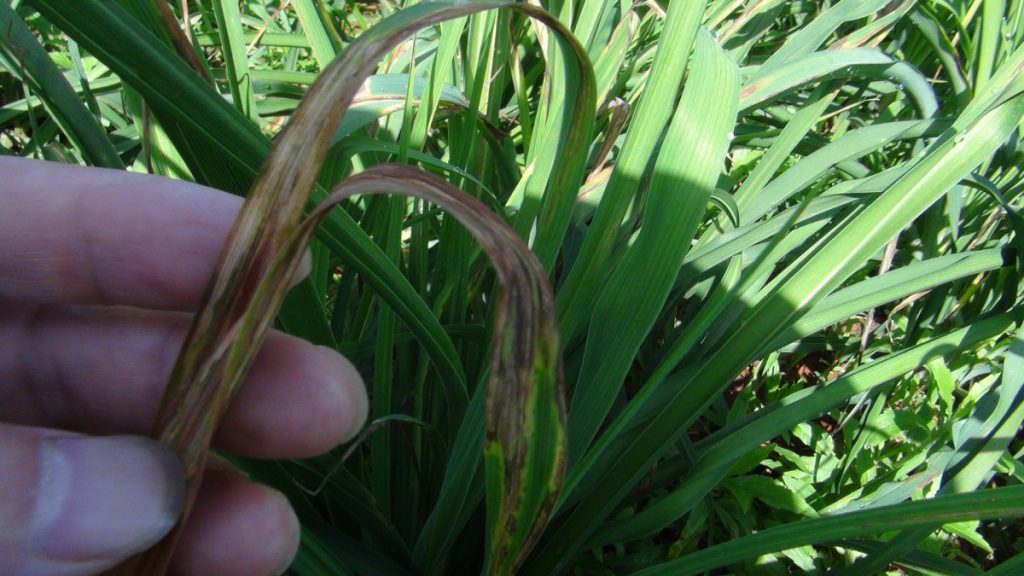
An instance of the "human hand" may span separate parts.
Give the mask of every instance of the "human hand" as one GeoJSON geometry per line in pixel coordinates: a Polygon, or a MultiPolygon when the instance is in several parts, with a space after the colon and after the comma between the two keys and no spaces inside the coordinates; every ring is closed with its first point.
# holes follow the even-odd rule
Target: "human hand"
{"type": "MultiPolygon", "coordinates": [[[[170,530],[180,512],[184,486],[180,463],[163,446],[137,435],[147,433],[190,321],[188,312],[196,309],[242,199],[221,192],[162,178],[19,159],[0,156],[0,399],[0,575],[41,576],[95,574],[152,545],[170,530]]],[[[364,386],[354,368],[336,352],[272,331],[214,441],[217,447],[243,456],[261,458],[298,458],[316,455],[352,437],[365,421],[368,406],[364,386]]],[[[284,571],[298,547],[299,525],[283,495],[222,467],[208,471],[172,564],[173,574],[259,575],[284,571]]]]}

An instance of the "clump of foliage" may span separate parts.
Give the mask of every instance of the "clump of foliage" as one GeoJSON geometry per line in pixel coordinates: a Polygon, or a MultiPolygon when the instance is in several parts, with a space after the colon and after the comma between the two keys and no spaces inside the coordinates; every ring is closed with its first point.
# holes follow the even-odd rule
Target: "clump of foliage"
{"type": "MultiPolygon", "coordinates": [[[[524,481],[517,496],[534,503],[528,531],[502,530],[487,423],[502,421],[500,404],[486,402],[499,288],[496,271],[459,221],[430,201],[366,194],[331,210],[313,241],[314,274],[285,298],[276,322],[281,329],[342,351],[359,365],[370,386],[373,424],[364,444],[302,462],[235,461],[253,476],[287,493],[304,524],[294,574],[464,574],[518,569],[523,574],[691,574],[722,569],[738,574],[837,573],[1015,574],[1024,567],[1024,441],[1024,346],[1021,302],[1024,80],[1024,2],[1017,0],[844,0],[829,2],[766,0],[541,2],[549,20],[534,6],[495,1],[416,2],[80,0],[72,10],[59,0],[17,0],[1,7],[0,153],[152,172],[246,195],[309,87],[339,57],[373,67],[336,129],[328,123],[322,152],[304,152],[314,201],[353,175],[365,183],[387,163],[412,164],[474,196],[526,241],[555,289],[567,396],[565,475],[560,487],[524,481]],[[388,44],[384,60],[367,63],[351,55],[377,41],[388,44]]],[[[547,451],[563,444],[559,427],[518,427],[527,443],[547,451]]],[[[394,168],[410,188],[424,177],[394,168]]]]}

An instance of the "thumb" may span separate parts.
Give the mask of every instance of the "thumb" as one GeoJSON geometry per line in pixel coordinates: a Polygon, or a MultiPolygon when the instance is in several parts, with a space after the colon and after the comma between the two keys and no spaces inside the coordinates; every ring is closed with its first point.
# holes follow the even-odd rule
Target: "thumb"
{"type": "Polygon", "coordinates": [[[138,436],[89,437],[60,431],[0,424],[0,575],[16,574],[27,576],[71,576],[95,574],[148,547],[169,532],[181,510],[185,486],[181,465],[171,453],[154,441],[138,436]]]}

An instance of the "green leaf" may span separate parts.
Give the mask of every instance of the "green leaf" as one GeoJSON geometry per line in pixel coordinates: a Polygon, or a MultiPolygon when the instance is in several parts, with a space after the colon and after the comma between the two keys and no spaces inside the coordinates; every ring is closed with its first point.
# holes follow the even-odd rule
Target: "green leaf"
{"type": "Polygon", "coordinates": [[[793,492],[778,480],[762,476],[744,476],[728,479],[721,484],[736,496],[742,494],[744,498],[759,500],[773,509],[784,510],[807,517],[818,517],[816,511],[802,498],[793,492]]]}
{"type": "Polygon", "coordinates": [[[955,387],[955,383],[952,375],[945,363],[940,360],[933,360],[925,366],[931,376],[932,381],[935,385],[940,400],[947,412],[951,411],[953,407],[953,392],[955,387]]]}

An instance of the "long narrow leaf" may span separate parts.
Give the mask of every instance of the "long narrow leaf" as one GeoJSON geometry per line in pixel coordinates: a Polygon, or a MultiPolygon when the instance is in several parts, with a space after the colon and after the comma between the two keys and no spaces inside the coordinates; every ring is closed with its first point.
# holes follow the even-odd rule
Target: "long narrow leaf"
{"type": "Polygon", "coordinates": [[[908,503],[798,522],[767,529],[757,534],[730,541],[653,568],[636,572],[634,576],[682,576],[698,573],[718,567],[755,558],[764,553],[809,544],[819,544],[867,534],[879,533],[895,529],[974,519],[1015,518],[1024,516],[1024,485],[986,490],[961,495],[945,496],[908,503]]]}

